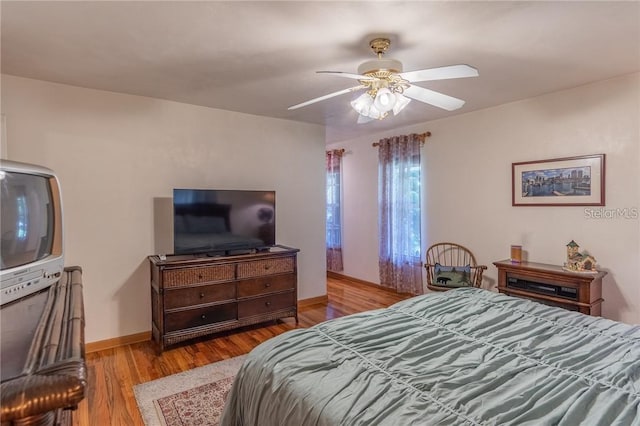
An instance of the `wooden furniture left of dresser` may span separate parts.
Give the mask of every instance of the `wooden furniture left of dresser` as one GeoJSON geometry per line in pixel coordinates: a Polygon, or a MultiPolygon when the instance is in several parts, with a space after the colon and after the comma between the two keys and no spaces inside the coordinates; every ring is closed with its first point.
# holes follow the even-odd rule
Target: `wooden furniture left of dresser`
{"type": "Polygon", "coordinates": [[[27,425],[36,426],[72,424],[72,412],[84,397],[87,382],[86,373],[84,334],[84,313],[82,287],[82,272],[80,267],[70,267],[65,269],[59,281],[48,288],[2,306],[2,346],[1,421],[1,425],[27,425]]]}
{"type": "Polygon", "coordinates": [[[297,322],[297,249],[281,246],[274,246],[267,252],[260,252],[242,255],[212,257],[189,255],[169,255],[162,259],[156,255],[149,257],[151,272],[152,336],[159,353],[164,351],[166,347],[182,341],[248,325],[286,317],[295,317],[297,322]]]}

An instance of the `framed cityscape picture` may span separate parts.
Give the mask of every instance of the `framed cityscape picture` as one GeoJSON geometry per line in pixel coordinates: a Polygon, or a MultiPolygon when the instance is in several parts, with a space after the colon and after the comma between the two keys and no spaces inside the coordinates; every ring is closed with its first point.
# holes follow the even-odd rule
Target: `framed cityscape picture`
{"type": "Polygon", "coordinates": [[[512,163],[512,206],[605,206],[605,154],[592,155],[535,161],[512,163]]]}

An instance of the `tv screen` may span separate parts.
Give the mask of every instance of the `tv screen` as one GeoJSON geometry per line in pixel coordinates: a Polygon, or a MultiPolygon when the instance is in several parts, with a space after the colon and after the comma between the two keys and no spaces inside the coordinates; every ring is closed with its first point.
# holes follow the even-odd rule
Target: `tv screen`
{"type": "Polygon", "coordinates": [[[174,254],[231,254],[235,251],[261,249],[275,245],[275,191],[226,190],[174,189],[173,194],[174,222],[174,254]]]}
{"type": "Polygon", "coordinates": [[[54,213],[52,197],[48,177],[23,173],[3,172],[0,186],[2,202],[0,206],[2,219],[1,224],[1,234],[2,238],[1,251],[2,269],[7,269],[35,262],[48,256],[52,253],[53,245],[53,235],[54,213]]]}

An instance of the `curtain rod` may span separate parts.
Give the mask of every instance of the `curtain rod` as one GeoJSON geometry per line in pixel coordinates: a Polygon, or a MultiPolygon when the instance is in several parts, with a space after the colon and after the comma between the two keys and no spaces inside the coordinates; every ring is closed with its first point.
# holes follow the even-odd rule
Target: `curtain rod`
{"type": "MultiPolygon", "coordinates": [[[[420,140],[422,144],[424,144],[426,139],[427,138],[431,136],[431,132],[427,131],[427,132],[420,134],[417,135],[420,140]]],[[[380,145],[379,142],[375,142],[371,144],[373,147],[377,147],[380,145]]]]}
{"type": "Polygon", "coordinates": [[[330,152],[339,154],[343,154],[345,151],[345,149],[335,149],[333,150],[326,151],[328,152],[326,153],[330,152]]]}

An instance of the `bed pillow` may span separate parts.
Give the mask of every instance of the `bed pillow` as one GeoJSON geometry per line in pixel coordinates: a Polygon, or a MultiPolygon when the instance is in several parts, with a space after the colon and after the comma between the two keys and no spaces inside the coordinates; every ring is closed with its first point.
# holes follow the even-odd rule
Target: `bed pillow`
{"type": "Polygon", "coordinates": [[[472,286],[471,277],[471,269],[470,265],[462,266],[443,266],[436,262],[434,270],[434,282],[431,284],[438,286],[455,288],[460,287],[468,287],[472,286]]]}

